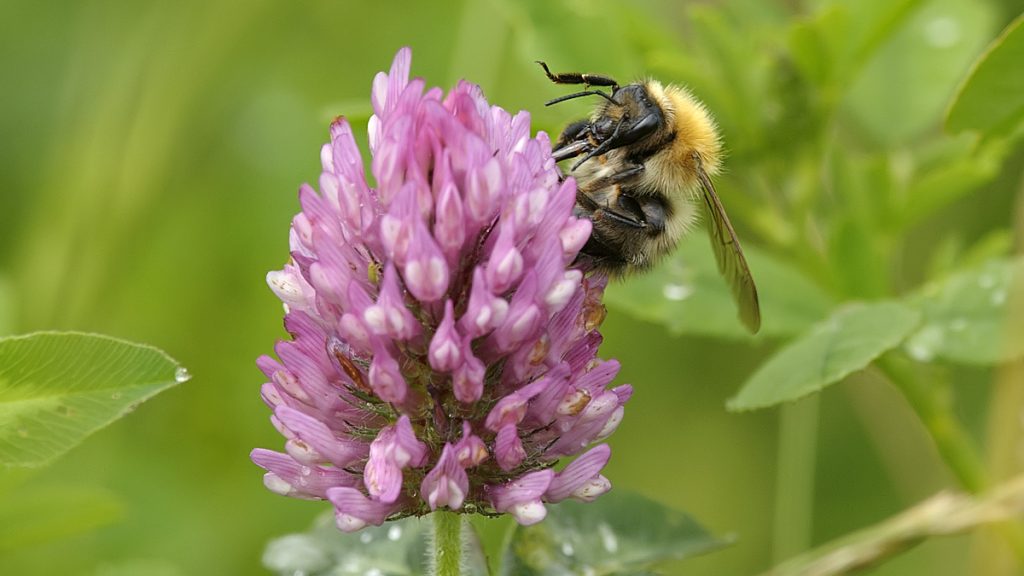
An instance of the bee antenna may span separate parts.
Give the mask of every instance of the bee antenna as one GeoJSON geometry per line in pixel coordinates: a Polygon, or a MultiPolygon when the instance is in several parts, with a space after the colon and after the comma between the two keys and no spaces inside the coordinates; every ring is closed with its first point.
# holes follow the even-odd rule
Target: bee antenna
{"type": "Polygon", "coordinates": [[[614,105],[622,105],[608,94],[599,90],[587,90],[559,97],[551,100],[545,103],[545,106],[549,106],[573,99],[591,95],[598,95],[604,98],[614,105]]]}

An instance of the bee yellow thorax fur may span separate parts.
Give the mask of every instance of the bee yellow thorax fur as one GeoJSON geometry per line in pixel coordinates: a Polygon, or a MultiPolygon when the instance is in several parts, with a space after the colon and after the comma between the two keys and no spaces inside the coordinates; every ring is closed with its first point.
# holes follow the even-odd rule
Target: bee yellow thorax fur
{"type": "Polygon", "coordinates": [[[673,143],[650,159],[652,172],[660,175],[660,189],[664,189],[672,183],[685,183],[688,188],[697,187],[696,169],[691,153],[696,152],[701,159],[703,169],[710,175],[718,174],[722,156],[720,140],[715,122],[703,104],[684,88],[673,85],[663,85],[659,82],[651,80],[646,83],[650,95],[657,101],[666,117],[666,122],[676,134],[673,143]]]}

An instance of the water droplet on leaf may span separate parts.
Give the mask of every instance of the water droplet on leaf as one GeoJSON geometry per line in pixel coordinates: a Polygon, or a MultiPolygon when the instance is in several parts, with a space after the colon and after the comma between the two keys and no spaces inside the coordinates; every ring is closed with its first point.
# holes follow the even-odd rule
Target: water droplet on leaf
{"type": "Polygon", "coordinates": [[[927,42],[934,48],[948,48],[957,45],[961,38],[961,27],[957,20],[947,15],[943,15],[934,18],[927,22],[924,27],[924,35],[927,42]]]}
{"type": "Polygon", "coordinates": [[[1000,289],[993,291],[990,297],[990,301],[993,306],[1000,306],[1006,302],[1007,294],[1005,290],[1000,289]]]}
{"type": "Polygon", "coordinates": [[[561,549],[562,553],[566,556],[573,556],[575,552],[573,545],[568,541],[562,543],[561,549]]]}
{"type": "Polygon", "coordinates": [[[691,286],[671,283],[669,284],[664,284],[662,292],[664,297],[669,300],[676,301],[680,301],[684,300],[693,294],[694,290],[691,286]]]}
{"type": "Polygon", "coordinates": [[[935,358],[937,349],[941,347],[945,338],[945,333],[939,326],[933,325],[928,325],[921,329],[913,335],[909,339],[904,346],[905,351],[914,359],[920,362],[928,362],[935,358]]]}
{"type": "Polygon", "coordinates": [[[601,538],[602,544],[607,552],[614,554],[618,551],[618,541],[616,536],[609,525],[603,522],[598,525],[598,532],[601,538]]]}
{"type": "Polygon", "coordinates": [[[392,525],[388,530],[387,534],[387,538],[392,541],[396,541],[400,539],[402,535],[402,528],[397,525],[392,525]]]}
{"type": "Polygon", "coordinates": [[[182,367],[178,367],[175,372],[175,381],[178,383],[183,383],[191,379],[191,375],[186,368],[182,367]]]}

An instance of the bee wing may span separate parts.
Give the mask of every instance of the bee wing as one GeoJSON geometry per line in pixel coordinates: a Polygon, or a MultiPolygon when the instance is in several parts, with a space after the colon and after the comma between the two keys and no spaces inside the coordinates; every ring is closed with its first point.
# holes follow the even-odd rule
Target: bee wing
{"type": "Polygon", "coordinates": [[[697,160],[697,174],[703,189],[704,200],[708,208],[709,218],[708,230],[720,273],[724,276],[731,286],[733,296],[739,307],[739,317],[751,333],[757,333],[760,327],[761,319],[757,290],[736,234],[708,176],[697,160]]]}

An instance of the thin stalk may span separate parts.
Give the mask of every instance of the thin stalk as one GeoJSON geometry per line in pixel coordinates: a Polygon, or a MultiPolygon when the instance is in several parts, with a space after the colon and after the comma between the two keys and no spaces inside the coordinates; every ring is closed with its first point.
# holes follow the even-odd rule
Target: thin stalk
{"type": "Polygon", "coordinates": [[[820,396],[814,395],[797,403],[783,406],[780,411],[773,539],[773,558],[776,563],[807,550],[811,543],[812,519],[817,438],[820,404],[820,396]]]}
{"type": "Polygon", "coordinates": [[[911,548],[929,538],[966,532],[996,522],[1005,521],[1024,513],[1024,476],[1020,476],[982,495],[942,492],[884,521],[843,537],[778,565],[762,576],[835,576],[861,572],[911,548]]]}
{"type": "Polygon", "coordinates": [[[463,519],[462,515],[445,510],[438,510],[432,513],[434,527],[432,556],[433,576],[460,576],[463,562],[462,537],[462,531],[463,519]]]}
{"type": "MultiPolygon", "coordinates": [[[[948,386],[922,381],[909,362],[890,353],[882,357],[878,362],[879,367],[895,386],[900,389],[927,429],[941,456],[962,486],[971,493],[978,493],[991,485],[991,478],[977,449],[967,432],[953,414],[948,386]]],[[[1024,529],[1015,524],[1003,524],[996,527],[1009,545],[1018,559],[1024,562],[1024,529]]]]}
{"type": "Polygon", "coordinates": [[[935,444],[940,455],[962,486],[973,494],[979,492],[989,484],[988,475],[978,451],[967,432],[953,414],[948,387],[922,381],[909,362],[890,353],[879,359],[878,366],[885,375],[903,394],[924,425],[935,444]]]}
{"type": "MultiPolygon", "coordinates": [[[[1021,418],[1024,410],[1024,360],[1017,360],[1003,364],[997,370],[989,404],[989,413],[986,437],[988,449],[988,469],[993,478],[1000,480],[1024,472],[1024,422],[1021,418]]],[[[981,530],[974,538],[970,568],[970,573],[980,576],[991,576],[1010,573],[1021,569],[1024,559],[1019,553],[1014,557],[1013,546],[993,537],[993,530],[981,530]]],[[[1018,187],[1015,215],[1015,241],[1017,254],[1024,253],[1024,177],[1018,187]]],[[[1019,318],[1024,310],[1024,287],[1018,286],[1010,295],[1008,311],[1010,318],[1019,318]]],[[[1020,521],[996,528],[1006,531],[1022,532],[1020,521]]]]}

